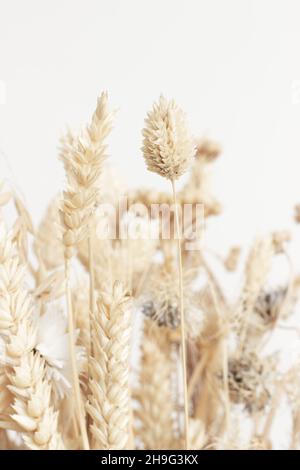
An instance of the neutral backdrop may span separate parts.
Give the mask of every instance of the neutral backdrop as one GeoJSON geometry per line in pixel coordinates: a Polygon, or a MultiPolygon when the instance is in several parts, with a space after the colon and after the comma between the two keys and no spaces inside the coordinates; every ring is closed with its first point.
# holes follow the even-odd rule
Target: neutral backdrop
{"type": "MultiPolygon", "coordinates": [[[[214,192],[224,205],[224,215],[209,224],[209,242],[212,247],[225,251],[232,244],[247,244],[257,234],[272,230],[292,228],[293,205],[300,200],[300,26],[300,0],[25,0],[0,0],[0,178],[7,178],[22,194],[37,223],[47,203],[64,185],[64,175],[56,154],[58,139],[67,126],[76,127],[87,122],[95,106],[97,96],[104,89],[108,90],[113,107],[118,108],[114,131],[110,139],[111,159],[131,186],[139,184],[164,188],[166,183],[156,175],[147,172],[141,154],[141,130],[146,112],[160,93],[175,98],[188,114],[193,135],[206,135],[219,141],[224,148],[222,156],[215,165],[214,192]]],[[[295,241],[292,248],[295,264],[300,266],[300,227],[294,230],[295,241]]],[[[296,337],[290,348],[298,351],[299,341],[296,337]]],[[[278,433],[279,443],[285,440],[282,426],[278,433]]],[[[287,338],[280,339],[286,344],[287,338]]]]}

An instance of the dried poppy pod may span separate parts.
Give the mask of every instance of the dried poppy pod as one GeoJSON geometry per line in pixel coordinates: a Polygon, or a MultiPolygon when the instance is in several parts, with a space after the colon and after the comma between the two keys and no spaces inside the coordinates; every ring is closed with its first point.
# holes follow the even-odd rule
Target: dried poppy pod
{"type": "Polygon", "coordinates": [[[270,393],[266,385],[268,381],[270,369],[254,352],[246,352],[240,357],[234,357],[229,360],[228,367],[228,383],[231,400],[237,404],[243,404],[250,413],[264,409],[270,398],[270,393]]]}
{"type": "Polygon", "coordinates": [[[156,173],[172,181],[177,180],[181,175],[185,173],[189,166],[193,157],[193,144],[187,129],[183,111],[177,106],[173,100],[167,101],[162,95],[157,103],[154,103],[152,110],[148,113],[143,131],[143,145],[142,149],[148,170],[156,173]]]}

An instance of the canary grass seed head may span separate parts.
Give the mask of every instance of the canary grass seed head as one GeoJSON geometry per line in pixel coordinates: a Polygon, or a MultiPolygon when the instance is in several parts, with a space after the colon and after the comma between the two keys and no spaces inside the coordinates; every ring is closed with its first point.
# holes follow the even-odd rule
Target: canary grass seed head
{"type": "Polygon", "coordinates": [[[156,173],[170,180],[176,180],[187,171],[192,161],[194,148],[187,127],[184,113],[176,104],[173,100],[168,101],[162,95],[158,102],[154,104],[152,110],[148,113],[143,131],[143,145],[142,149],[144,157],[148,170],[156,173]]]}

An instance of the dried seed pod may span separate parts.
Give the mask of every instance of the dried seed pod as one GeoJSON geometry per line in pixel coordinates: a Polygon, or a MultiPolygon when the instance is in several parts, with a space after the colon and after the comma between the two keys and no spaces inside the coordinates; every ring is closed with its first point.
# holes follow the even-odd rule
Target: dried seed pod
{"type": "Polygon", "coordinates": [[[180,315],[177,303],[168,303],[163,309],[155,306],[155,303],[151,300],[144,302],[142,309],[142,313],[147,317],[152,319],[156,322],[158,326],[164,326],[172,329],[176,329],[180,324],[180,315]]]}
{"type": "Polygon", "coordinates": [[[264,409],[270,398],[270,392],[267,386],[270,369],[264,361],[260,360],[258,356],[253,352],[246,352],[240,357],[234,357],[229,360],[228,369],[228,381],[230,397],[233,402],[239,404],[244,404],[245,407],[250,413],[264,409]]]}
{"type": "Polygon", "coordinates": [[[193,144],[188,132],[183,111],[176,105],[174,101],[167,101],[162,95],[157,103],[154,103],[153,107],[145,120],[145,127],[143,131],[144,140],[142,149],[148,170],[156,173],[170,180],[175,180],[185,173],[191,162],[193,155],[193,144]]]}
{"type": "Polygon", "coordinates": [[[259,316],[260,320],[262,321],[263,325],[267,326],[274,323],[278,316],[281,306],[285,299],[287,291],[287,287],[279,287],[270,291],[262,290],[258,297],[256,302],[254,306],[254,313],[259,316]]]}

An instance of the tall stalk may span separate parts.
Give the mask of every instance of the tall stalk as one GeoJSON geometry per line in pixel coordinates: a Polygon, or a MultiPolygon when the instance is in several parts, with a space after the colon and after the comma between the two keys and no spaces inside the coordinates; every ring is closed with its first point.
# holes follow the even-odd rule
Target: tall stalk
{"type": "Polygon", "coordinates": [[[92,231],[90,228],[89,233],[88,241],[89,275],[89,327],[90,337],[90,341],[89,348],[91,353],[92,351],[92,330],[91,332],[92,324],[92,320],[94,316],[95,310],[95,286],[94,263],[94,253],[93,248],[92,231]]]}
{"type": "Polygon", "coordinates": [[[65,261],[66,292],[67,307],[68,317],[69,341],[69,346],[71,363],[73,383],[75,402],[81,434],[83,446],[84,450],[89,450],[89,444],[86,427],[85,420],[85,415],[82,401],[81,396],[80,388],[79,377],[76,359],[75,346],[75,336],[72,303],[70,284],[70,259],[66,258],[65,261]]]}
{"type": "Polygon", "coordinates": [[[180,323],[181,345],[182,373],[183,387],[184,409],[184,421],[185,425],[184,430],[185,450],[189,450],[189,405],[188,398],[187,377],[186,354],[185,322],[184,315],[183,281],[182,261],[181,246],[181,237],[180,232],[178,210],[176,194],[175,183],[174,179],[171,180],[173,193],[173,197],[175,216],[175,224],[177,243],[178,266],[179,282],[179,291],[180,313],[180,323]]]}

